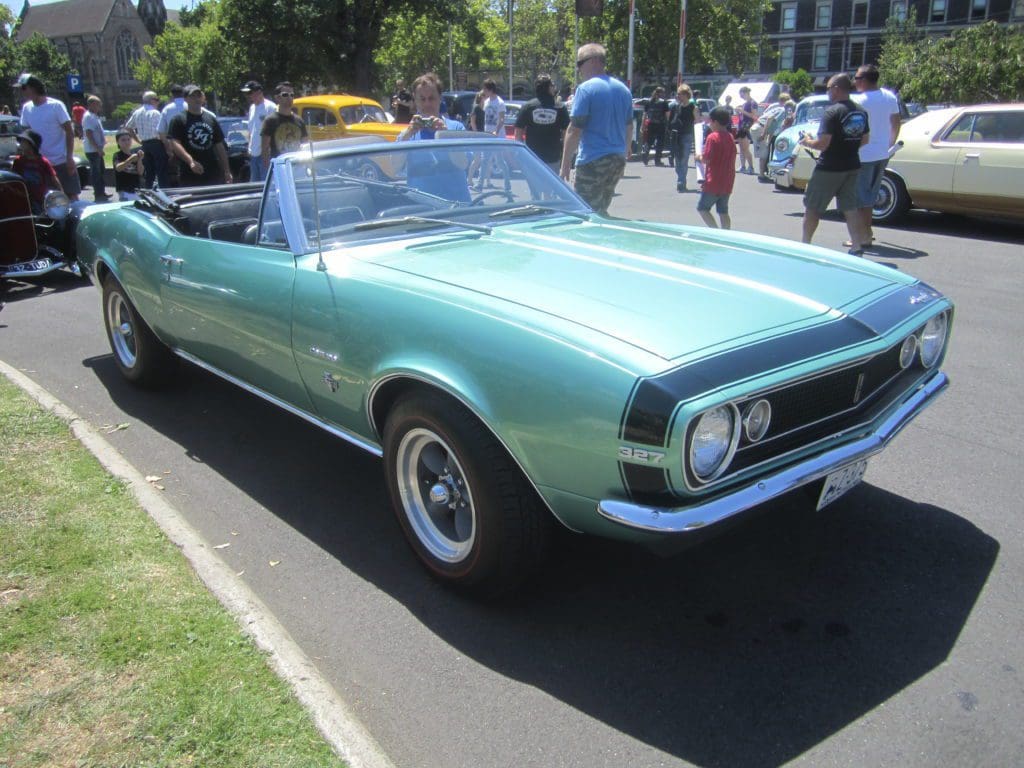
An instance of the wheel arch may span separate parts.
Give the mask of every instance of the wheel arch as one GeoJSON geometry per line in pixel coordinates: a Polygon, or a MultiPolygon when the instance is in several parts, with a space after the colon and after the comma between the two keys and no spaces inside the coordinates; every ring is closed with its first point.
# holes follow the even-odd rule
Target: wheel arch
{"type": "Polygon", "coordinates": [[[485,409],[471,399],[460,392],[453,383],[419,371],[402,371],[386,374],[374,383],[367,396],[367,418],[375,436],[382,444],[384,426],[388,416],[398,401],[407,394],[419,392],[440,394],[471,414],[498,442],[516,466],[527,484],[554,519],[564,526],[571,529],[555,511],[552,505],[542,492],[515,451],[484,415],[485,409]]]}

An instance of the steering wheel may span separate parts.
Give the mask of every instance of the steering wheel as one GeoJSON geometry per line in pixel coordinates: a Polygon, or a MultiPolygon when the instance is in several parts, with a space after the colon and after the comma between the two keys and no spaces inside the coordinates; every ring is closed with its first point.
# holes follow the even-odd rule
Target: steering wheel
{"type": "Polygon", "coordinates": [[[493,196],[503,196],[507,202],[511,203],[515,200],[514,196],[510,190],[504,190],[495,189],[485,191],[473,197],[471,205],[482,205],[484,201],[493,196]]]}

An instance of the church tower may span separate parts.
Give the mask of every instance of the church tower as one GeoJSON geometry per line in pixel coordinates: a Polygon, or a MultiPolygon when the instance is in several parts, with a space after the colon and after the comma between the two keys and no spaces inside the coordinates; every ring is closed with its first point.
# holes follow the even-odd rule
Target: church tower
{"type": "Polygon", "coordinates": [[[163,32],[167,19],[167,13],[163,0],[139,0],[138,7],[138,12],[146,28],[154,38],[163,32]]]}

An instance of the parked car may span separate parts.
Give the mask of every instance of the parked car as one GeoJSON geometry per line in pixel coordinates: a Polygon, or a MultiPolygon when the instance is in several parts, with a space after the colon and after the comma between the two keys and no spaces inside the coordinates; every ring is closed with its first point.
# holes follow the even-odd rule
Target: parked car
{"type": "MultiPolygon", "coordinates": [[[[78,257],[102,295],[102,317],[120,374],[138,386],[167,386],[180,359],[200,366],[382,459],[394,511],[410,545],[431,574],[448,584],[488,594],[512,588],[542,561],[553,527],[658,546],[690,540],[798,487],[812,485],[818,509],[832,502],[860,481],[869,457],[877,453],[948,385],[942,364],[954,308],[938,291],[897,270],[825,249],[751,234],[600,217],[522,144],[443,131],[435,141],[338,143],[273,159],[267,184],[141,192],[139,202],[86,210],[78,227],[78,257]],[[471,197],[465,167],[477,156],[494,165],[498,186],[471,197]],[[379,182],[352,173],[365,163],[391,171],[379,182]]],[[[338,526],[344,526],[344,488],[339,488],[338,526]]]]}
{"type": "MultiPolygon", "coordinates": [[[[1024,104],[1012,103],[956,107],[927,111],[901,126],[899,147],[888,164],[872,214],[874,223],[885,224],[897,221],[913,208],[1024,221],[1024,104]]],[[[813,169],[813,158],[806,156],[797,161],[792,174],[794,185],[803,188],[813,169]]]]}
{"type": "Polygon", "coordinates": [[[525,102],[523,101],[515,101],[505,100],[505,120],[504,124],[505,132],[507,138],[514,139],[516,121],[520,110],[525,102]]]}
{"type": "Polygon", "coordinates": [[[78,265],[73,256],[74,250],[70,245],[71,232],[69,214],[71,206],[67,196],[55,189],[46,195],[43,212],[33,213],[27,188],[23,179],[13,172],[0,169],[0,239],[3,243],[0,253],[0,280],[38,277],[60,269],[66,269],[80,275],[78,265]]]}
{"type": "Polygon", "coordinates": [[[458,120],[463,123],[467,130],[470,126],[470,116],[472,113],[474,102],[478,92],[470,90],[443,91],[442,98],[445,107],[446,113],[450,118],[458,120]]]}
{"type": "Polygon", "coordinates": [[[391,123],[379,103],[371,99],[344,94],[323,94],[297,98],[294,102],[294,110],[306,125],[312,142],[359,136],[375,136],[388,141],[393,141],[405,126],[391,123]]]}
{"type": "Polygon", "coordinates": [[[801,132],[816,135],[820,121],[829,103],[829,97],[825,95],[814,95],[803,98],[797,105],[792,124],[787,128],[778,134],[768,166],[769,175],[774,179],[776,187],[787,189],[794,187],[792,176],[793,166],[796,161],[799,149],[798,141],[801,132]]]}
{"type": "Polygon", "coordinates": [[[218,116],[217,119],[223,133],[231,172],[235,182],[247,182],[250,177],[250,164],[248,120],[244,117],[236,116],[218,116]]]}

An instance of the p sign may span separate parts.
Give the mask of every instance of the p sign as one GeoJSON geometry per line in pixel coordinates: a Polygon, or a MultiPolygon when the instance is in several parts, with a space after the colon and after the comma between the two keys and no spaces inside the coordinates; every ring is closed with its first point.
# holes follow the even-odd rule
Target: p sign
{"type": "Polygon", "coordinates": [[[68,93],[75,94],[79,94],[83,93],[83,86],[82,77],[77,74],[68,74],[66,77],[68,93]]]}

